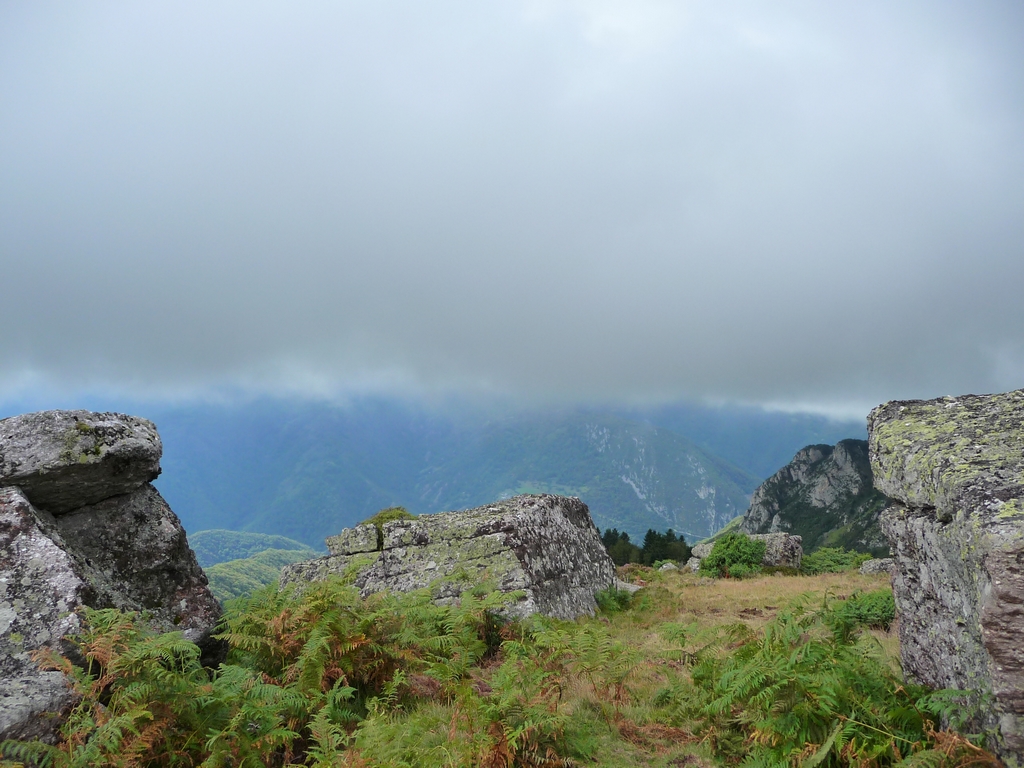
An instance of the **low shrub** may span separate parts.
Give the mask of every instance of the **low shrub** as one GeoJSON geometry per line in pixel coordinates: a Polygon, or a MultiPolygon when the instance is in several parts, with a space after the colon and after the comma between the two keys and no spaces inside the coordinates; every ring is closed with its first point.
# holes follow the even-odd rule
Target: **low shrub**
{"type": "Polygon", "coordinates": [[[871,555],[839,547],[834,548],[822,547],[803,557],[800,570],[806,575],[815,575],[823,573],[840,572],[856,569],[864,562],[871,559],[871,555]]]}
{"type": "Polygon", "coordinates": [[[846,600],[833,604],[831,621],[854,628],[863,626],[888,631],[895,618],[895,606],[893,594],[891,589],[887,588],[865,593],[856,593],[846,600]]]}
{"type": "Polygon", "coordinates": [[[727,575],[731,578],[739,579],[750,578],[761,575],[763,571],[760,566],[750,566],[744,563],[736,563],[729,567],[727,575]]]}
{"type": "Polygon", "coordinates": [[[760,569],[765,554],[766,546],[764,541],[755,540],[743,534],[725,534],[717,540],[708,556],[701,560],[700,570],[701,574],[722,577],[734,575],[735,568],[740,567],[739,573],[749,575],[753,569],[760,569]]]}
{"type": "Polygon", "coordinates": [[[613,585],[594,594],[600,612],[607,614],[614,614],[628,609],[632,602],[633,597],[632,593],[627,590],[618,589],[613,585]]]}

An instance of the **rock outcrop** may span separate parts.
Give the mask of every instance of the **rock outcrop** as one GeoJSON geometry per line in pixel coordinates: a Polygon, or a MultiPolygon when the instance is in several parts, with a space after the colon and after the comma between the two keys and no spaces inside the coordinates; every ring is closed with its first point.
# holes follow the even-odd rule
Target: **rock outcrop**
{"type": "Polygon", "coordinates": [[[521,618],[536,612],[560,618],[571,618],[596,612],[594,593],[613,585],[615,569],[603,546],[586,505],[580,499],[548,495],[523,495],[471,510],[441,513],[383,524],[381,542],[373,525],[358,526],[328,539],[329,556],[285,567],[282,573],[281,585],[349,574],[354,576],[363,596],[385,590],[400,592],[432,587],[438,600],[453,600],[469,588],[488,580],[503,592],[523,591],[524,597],[511,607],[508,614],[521,618]]]}
{"type": "Polygon", "coordinates": [[[81,606],[146,611],[159,631],[179,630],[203,648],[211,662],[220,647],[210,636],[221,610],[207,587],[207,580],[189,547],[180,522],[149,481],[158,475],[162,446],[152,422],[119,414],[78,411],[52,411],[0,420],[0,738],[52,738],[59,719],[55,715],[71,701],[61,673],[41,671],[31,657],[32,651],[46,646],[63,650],[63,639],[80,628],[75,610],[81,606]]]}
{"type": "Polygon", "coordinates": [[[1009,766],[1024,764],[1024,581],[1024,394],[1023,390],[1000,395],[950,397],[929,401],[890,402],[875,409],[869,416],[869,440],[875,486],[894,501],[880,519],[893,548],[896,570],[893,580],[904,672],[912,679],[932,686],[974,690],[992,698],[978,709],[974,727],[995,730],[998,735],[993,748],[1009,766]]]}
{"type": "Polygon", "coordinates": [[[788,532],[800,535],[809,551],[824,546],[842,546],[879,555],[888,555],[888,544],[879,526],[879,514],[887,504],[886,496],[874,489],[866,440],[847,439],[834,445],[810,445],[798,452],[792,461],[759,486],[753,494],[750,506],[740,526],[740,531],[749,534],[788,532]]]}
{"type": "MultiPolygon", "coordinates": [[[[762,563],[763,567],[782,567],[800,569],[803,553],[801,536],[777,532],[766,534],[744,534],[755,540],[765,541],[766,547],[762,563]]],[[[685,566],[695,573],[699,570],[702,559],[708,556],[713,548],[715,541],[711,540],[696,544],[691,551],[691,556],[685,566]]]]}

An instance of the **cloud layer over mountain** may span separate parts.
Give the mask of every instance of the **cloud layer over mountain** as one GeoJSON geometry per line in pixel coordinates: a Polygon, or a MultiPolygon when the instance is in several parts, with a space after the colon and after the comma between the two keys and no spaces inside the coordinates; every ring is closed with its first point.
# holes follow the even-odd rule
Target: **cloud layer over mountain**
{"type": "Polygon", "coordinates": [[[0,8],[0,250],[2,261],[0,389],[46,384],[172,391],[231,385],[314,392],[350,387],[471,388],[558,399],[723,398],[765,403],[855,403],[1024,386],[1024,133],[1024,8],[1018,3],[783,3],[529,0],[491,3],[9,3],[0,8]]]}

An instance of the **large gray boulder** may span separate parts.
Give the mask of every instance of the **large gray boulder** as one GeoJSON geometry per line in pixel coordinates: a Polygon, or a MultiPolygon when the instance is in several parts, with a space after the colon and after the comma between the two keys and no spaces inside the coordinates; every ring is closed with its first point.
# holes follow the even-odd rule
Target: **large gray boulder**
{"type": "Polygon", "coordinates": [[[55,410],[22,415],[0,420],[0,486],[19,486],[36,507],[56,515],[120,494],[129,492],[156,478],[160,473],[161,442],[154,424],[148,420],[122,414],[55,410]]]}
{"type": "Polygon", "coordinates": [[[522,591],[525,596],[508,611],[511,616],[522,617],[535,613],[569,619],[596,612],[594,593],[613,585],[615,570],[585,505],[580,499],[548,495],[523,495],[471,510],[441,513],[383,524],[383,542],[379,550],[373,525],[348,529],[328,540],[330,556],[284,567],[281,586],[341,575],[354,575],[363,596],[386,590],[399,593],[432,586],[439,600],[455,600],[464,591],[488,580],[503,592],[522,591]]]}
{"type": "Polygon", "coordinates": [[[998,735],[992,747],[1011,767],[1024,763],[1024,591],[1024,390],[999,395],[948,397],[930,401],[894,401],[876,408],[868,418],[870,450],[876,488],[894,501],[881,517],[882,528],[891,543],[895,561],[893,584],[898,616],[903,669],[909,678],[931,686],[975,690],[993,699],[978,710],[973,727],[995,730],[998,735]]]}
{"type": "Polygon", "coordinates": [[[201,647],[208,662],[216,661],[222,645],[210,637],[221,611],[189,546],[180,522],[148,479],[158,473],[161,445],[152,422],[116,414],[54,411],[0,420],[0,738],[54,738],[61,711],[72,702],[62,673],[42,670],[32,658],[32,651],[44,648],[67,651],[66,638],[80,629],[76,609],[82,606],[144,611],[157,631],[178,630],[201,647]],[[41,455],[30,453],[35,445],[41,455]]]}

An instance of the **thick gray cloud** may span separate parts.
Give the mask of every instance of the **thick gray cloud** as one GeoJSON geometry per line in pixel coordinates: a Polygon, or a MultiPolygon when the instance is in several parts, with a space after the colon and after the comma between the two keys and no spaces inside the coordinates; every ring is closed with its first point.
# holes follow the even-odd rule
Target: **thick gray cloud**
{"type": "Polygon", "coordinates": [[[697,397],[780,403],[844,403],[1024,387],[1024,7],[1017,3],[941,3],[547,2],[10,4],[0,5],[0,323],[0,384],[14,389],[26,382],[169,391],[232,385],[321,391],[350,386],[471,387],[542,397],[603,398],[697,397]]]}

